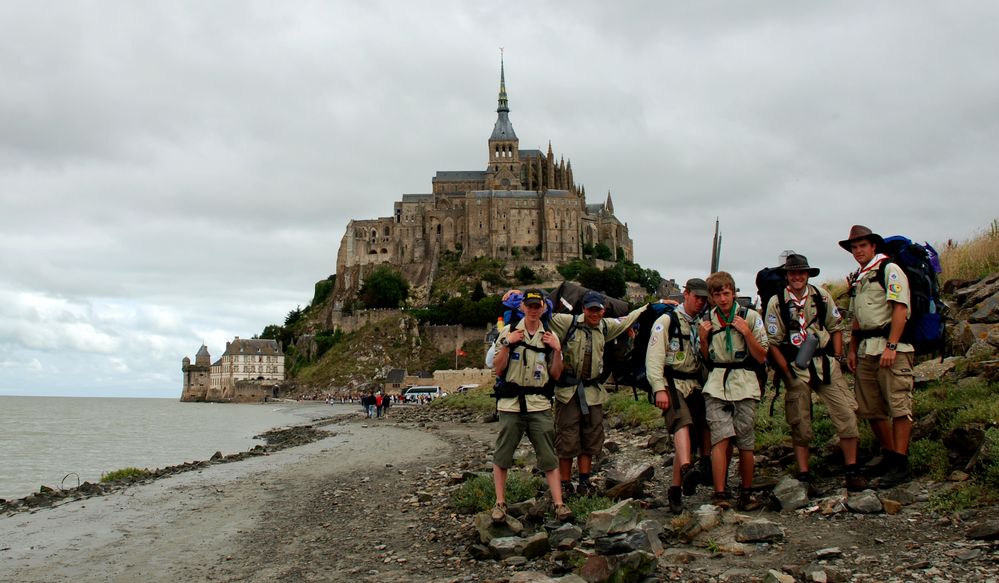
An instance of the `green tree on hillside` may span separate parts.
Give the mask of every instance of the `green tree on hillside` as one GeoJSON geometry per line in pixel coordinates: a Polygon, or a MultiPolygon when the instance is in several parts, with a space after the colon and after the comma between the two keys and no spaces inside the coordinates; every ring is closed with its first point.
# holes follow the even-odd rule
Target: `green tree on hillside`
{"type": "Polygon", "coordinates": [[[622,298],[625,294],[627,288],[624,276],[618,269],[613,268],[601,270],[593,267],[587,267],[580,272],[579,277],[579,282],[584,287],[602,292],[612,297],[618,298],[622,298]]]}
{"type": "Polygon", "coordinates": [[[381,265],[365,278],[364,283],[358,293],[359,297],[368,308],[398,308],[409,295],[409,284],[403,276],[387,265],[381,265]]]}
{"type": "Polygon", "coordinates": [[[593,254],[595,258],[609,261],[614,259],[614,256],[610,248],[605,243],[599,243],[594,246],[593,254]]]}

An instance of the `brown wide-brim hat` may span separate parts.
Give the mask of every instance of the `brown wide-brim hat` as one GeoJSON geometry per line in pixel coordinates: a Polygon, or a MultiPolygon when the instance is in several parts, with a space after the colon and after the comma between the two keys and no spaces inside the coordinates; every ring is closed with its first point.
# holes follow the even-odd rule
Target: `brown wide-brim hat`
{"type": "Polygon", "coordinates": [[[872,232],[870,228],[862,225],[854,225],[851,229],[848,238],[837,243],[847,251],[852,251],[851,246],[852,242],[864,239],[871,241],[879,250],[884,242],[883,238],[879,235],[872,232]]]}
{"type": "Polygon", "coordinates": [[[786,259],[784,265],[777,268],[779,272],[786,274],[789,271],[807,271],[810,278],[817,276],[820,272],[819,268],[814,268],[809,266],[807,258],[805,256],[798,254],[789,254],[786,259]]]}

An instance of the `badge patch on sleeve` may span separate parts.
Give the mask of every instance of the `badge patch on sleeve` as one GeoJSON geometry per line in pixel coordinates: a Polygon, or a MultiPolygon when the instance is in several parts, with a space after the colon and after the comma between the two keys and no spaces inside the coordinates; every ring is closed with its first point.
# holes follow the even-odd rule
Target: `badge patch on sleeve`
{"type": "Polygon", "coordinates": [[[776,324],[777,320],[777,315],[772,313],[767,315],[767,322],[772,324],[776,324]]]}
{"type": "Polygon", "coordinates": [[[763,320],[761,319],[756,319],[754,326],[755,327],[753,328],[758,330],[763,328],[764,324],[763,320]]]}
{"type": "Polygon", "coordinates": [[[901,293],[902,289],[901,284],[897,283],[889,283],[887,293],[887,299],[898,299],[901,293]]]}
{"type": "Polygon", "coordinates": [[[767,330],[769,334],[773,335],[777,334],[778,328],[776,324],[772,323],[768,325],[767,330]]]}

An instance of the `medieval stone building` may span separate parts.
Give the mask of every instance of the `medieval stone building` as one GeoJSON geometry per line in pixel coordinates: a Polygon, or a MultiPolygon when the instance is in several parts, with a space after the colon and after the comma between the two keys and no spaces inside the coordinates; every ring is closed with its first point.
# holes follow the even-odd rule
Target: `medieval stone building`
{"type": "Polygon", "coordinates": [[[459,252],[462,262],[481,257],[556,264],[581,257],[584,245],[604,244],[615,254],[620,250],[628,260],[633,260],[633,245],[626,226],[615,217],[610,192],[601,204],[586,204],[585,188],[575,182],[571,162],[555,157],[550,142],[547,152],[520,149],[519,140],[510,121],[504,69],[502,63],[496,123],[488,140],[488,159],[484,170],[456,171],[438,171],[432,180],[432,192],[425,194],[405,194],[395,203],[392,216],[375,219],[349,221],[338,251],[334,298],[343,299],[358,290],[366,273],[384,263],[398,269],[412,284],[423,285],[433,278],[442,252],[459,252]]]}
{"type": "Polygon", "coordinates": [[[237,336],[232,342],[227,342],[224,354],[214,363],[210,363],[210,355],[206,346],[202,345],[197,354],[193,365],[188,357],[183,358],[182,369],[184,376],[181,401],[245,402],[250,401],[263,401],[264,397],[273,396],[272,386],[284,380],[284,356],[280,342],[273,340],[251,339],[241,339],[237,336]]]}

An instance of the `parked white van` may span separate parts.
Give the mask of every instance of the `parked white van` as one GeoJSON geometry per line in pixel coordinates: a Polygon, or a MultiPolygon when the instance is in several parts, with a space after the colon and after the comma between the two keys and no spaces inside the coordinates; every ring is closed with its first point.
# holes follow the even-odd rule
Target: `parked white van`
{"type": "Polygon", "coordinates": [[[434,399],[443,396],[443,393],[440,386],[432,385],[428,385],[426,386],[413,386],[406,390],[404,394],[404,400],[407,402],[416,402],[425,396],[434,399]]]}

